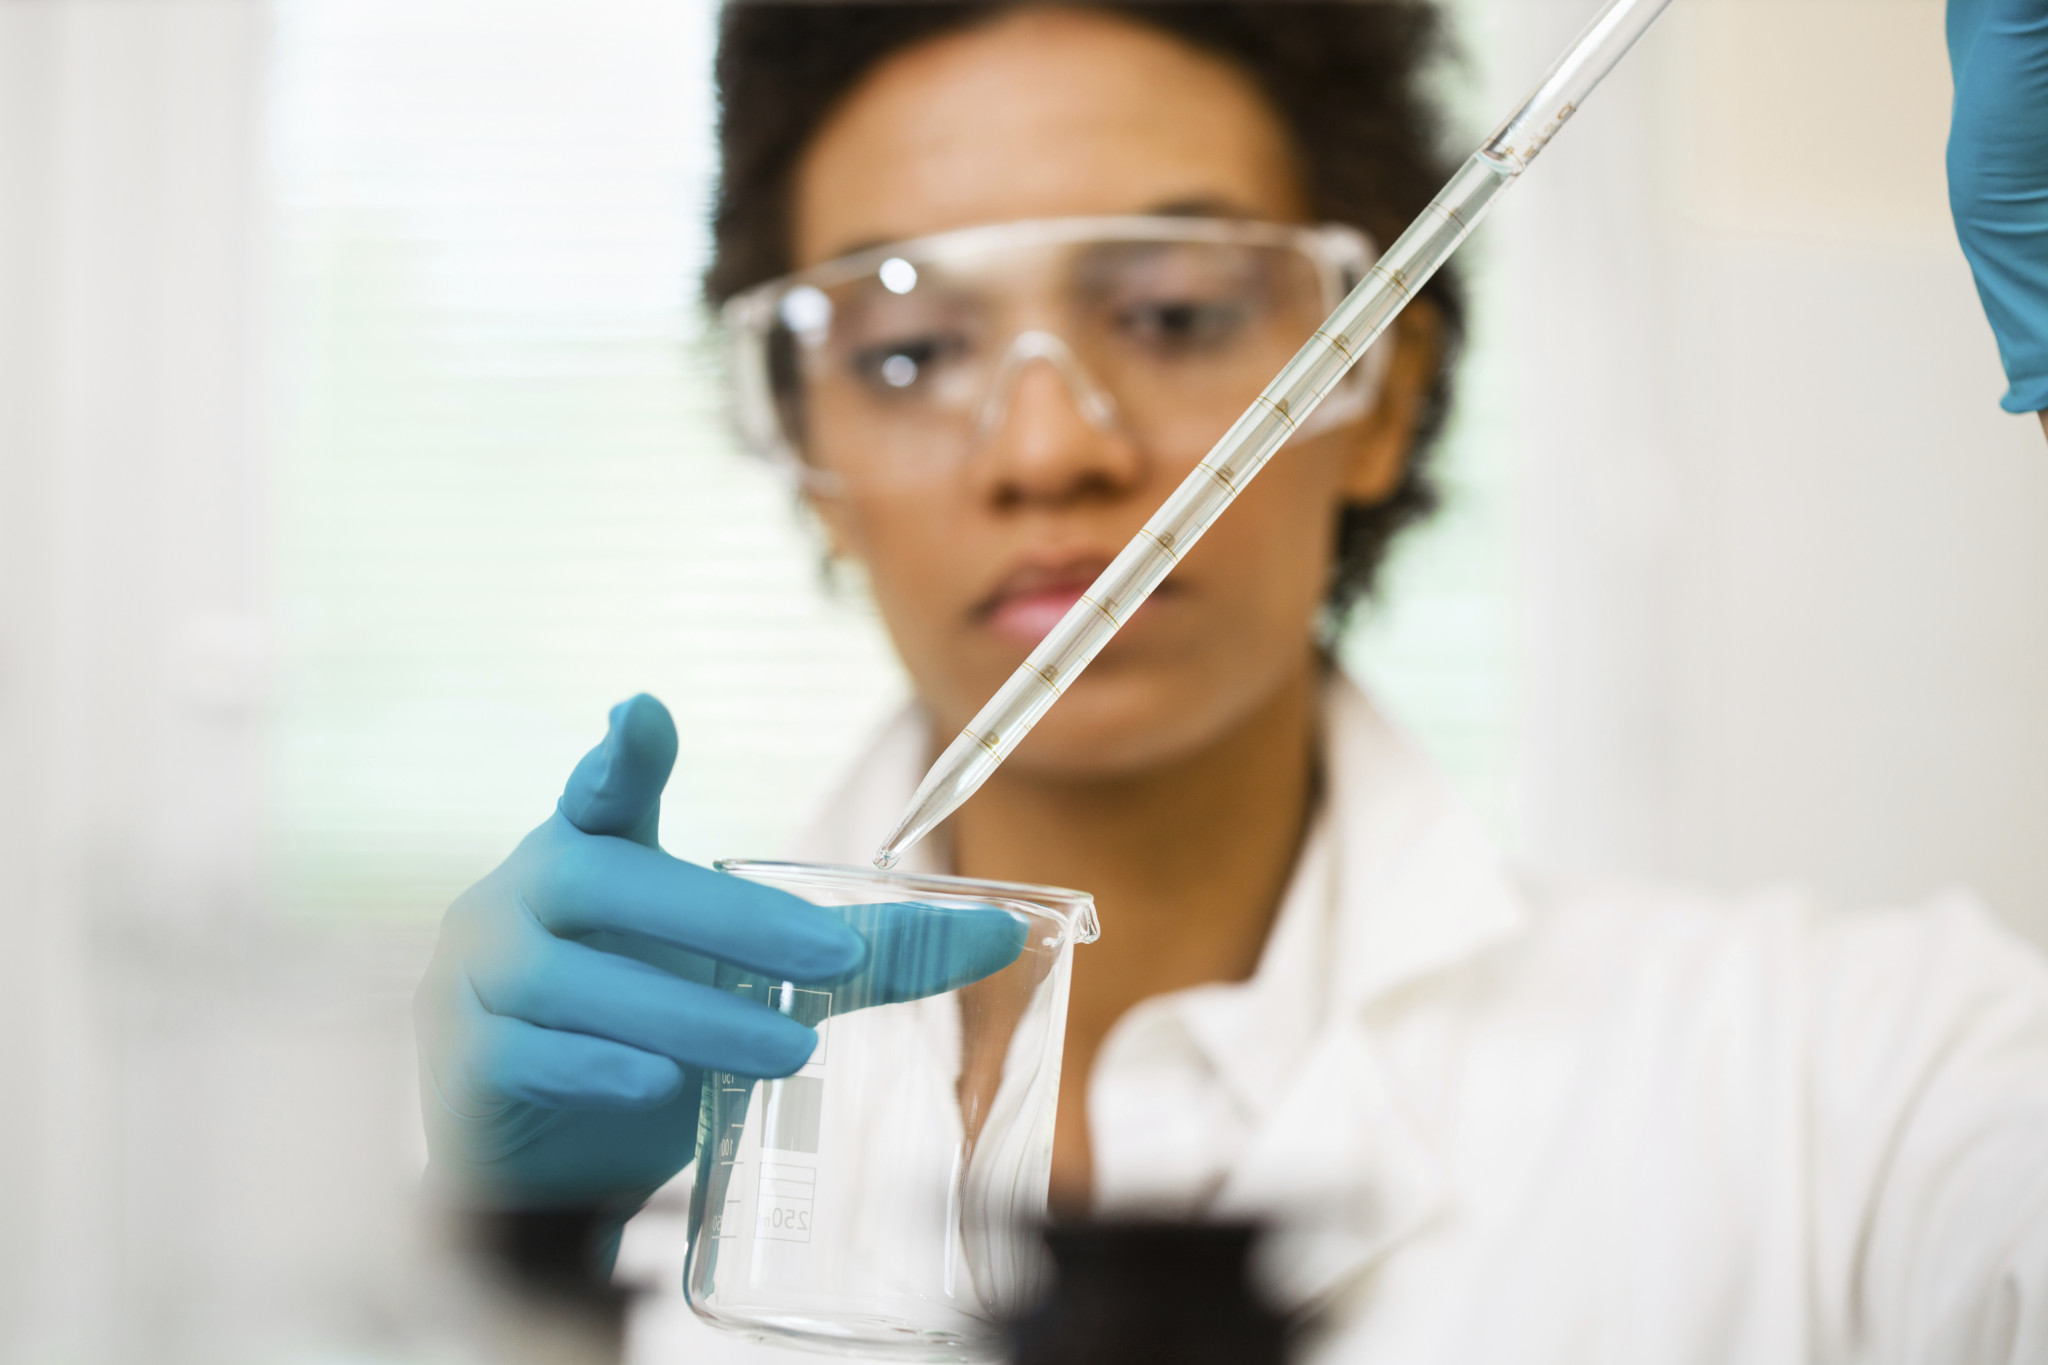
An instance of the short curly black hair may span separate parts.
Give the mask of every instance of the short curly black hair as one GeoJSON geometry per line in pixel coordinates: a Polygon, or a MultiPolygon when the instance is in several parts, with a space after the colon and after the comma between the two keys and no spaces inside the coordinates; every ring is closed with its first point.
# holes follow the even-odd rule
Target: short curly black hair
{"type": "MultiPolygon", "coordinates": [[[[1354,224],[1385,245],[1403,231],[1448,178],[1441,111],[1430,77],[1451,46],[1446,21],[1426,0],[1061,0],[1123,16],[1229,59],[1250,77],[1277,109],[1301,156],[1312,211],[1319,219],[1354,224]]],[[[702,284],[711,305],[792,268],[792,198],[795,169],[819,127],[867,73],[891,55],[924,40],[991,20],[1032,0],[840,0],[726,0],[716,56],[721,170],[712,222],[714,251],[702,284]]],[[[1437,506],[1429,459],[1448,412],[1466,313],[1458,275],[1446,267],[1424,289],[1440,320],[1440,356],[1402,481],[1386,499],[1342,508],[1326,605],[1333,623],[1371,589],[1392,538],[1437,506]]]]}

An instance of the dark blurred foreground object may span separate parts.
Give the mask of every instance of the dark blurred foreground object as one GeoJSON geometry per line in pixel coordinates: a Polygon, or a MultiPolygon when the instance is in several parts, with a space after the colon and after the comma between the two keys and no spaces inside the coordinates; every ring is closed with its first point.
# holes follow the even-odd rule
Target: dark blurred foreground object
{"type": "Polygon", "coordinates": [[[1249,1259],[1259,1233],[1253,1226],[1149,1223],[1106,1223],[1050,1228],[1045,1235],[1058,1275],[1046,1298],[1011,1328],[1012,1365],[1267,1365],[1281,1365],[1288,1357],[1288,1326],[1285,1318],[1258,1295],[1249,1281],[1249,1259]]]}
{"type": "Polygon", "coordinates": [[[610,1282],[609,1268],[617,1221],[600,1210],[467,1210],[457,1215],[457,1234],[465,1255],[508,1304],[515,1305],[517,1322],[503,1324],[518,1336],[518,1360],[567,1365],[612,1365],[623,1358],[625,1315],[630,1295],[610,1282]]]}

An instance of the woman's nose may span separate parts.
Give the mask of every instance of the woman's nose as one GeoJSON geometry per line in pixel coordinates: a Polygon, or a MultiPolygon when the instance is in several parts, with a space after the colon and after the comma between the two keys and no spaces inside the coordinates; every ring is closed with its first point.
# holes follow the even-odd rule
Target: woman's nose
{"type": "Polygon", "coordinates": [[[1048,333],[1028,332],[1019,336],[1005,357],[976,419],[981,450],[979,459],[992,495],[1005,502],[1058,502],[1089,495],[1115,495],[1143,478],[1143,454],[1118,423],[1116,402],[1087,373],[1064,341],[1048,333]]]}

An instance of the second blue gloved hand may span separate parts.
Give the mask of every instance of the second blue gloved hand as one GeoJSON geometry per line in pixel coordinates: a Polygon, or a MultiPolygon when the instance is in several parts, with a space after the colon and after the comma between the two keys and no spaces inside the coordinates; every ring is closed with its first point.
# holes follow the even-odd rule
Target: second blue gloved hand
{"type": "Polygon", "coordinates": [[[716,972],[834,985],[835,1012],[935,993],[998,971],[1020,953],[1026,929],[1020,919],[994,908],[950,910],[935,922],[930,907],[877,904],[821,910],[789,894],[671,858],[656,843],[660,795],[677,751],[674,725],[658,701],[642,695],[613,709],[610,734],[575,769],[554,815],[527,836],[509,858],[451,906],[416,1002],[423,1106],[433,1174],[466,1199],[508,1208],[581,1207],[607,1210],[620,1222],[693,1157],[704,1069],[762,1077],[789,1075],[805,1062],[817,1043],[814,1029],[712,985],[716,972]]]}
{"type": "Polygon", "coordinates": [[[1999,346],[2010,387],[2001,405],[2013,413],[2048,410],[2048,0],[1949,0],[1946,32],[1956,92],[1947,159],[1951,205],[1958,232],[1999,346]]]}

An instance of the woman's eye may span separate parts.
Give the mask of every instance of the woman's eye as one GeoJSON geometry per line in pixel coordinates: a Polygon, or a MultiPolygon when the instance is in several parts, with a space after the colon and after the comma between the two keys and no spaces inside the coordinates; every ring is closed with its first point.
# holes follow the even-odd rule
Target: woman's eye
{"type": "Polygon", "coordinates": [[[1119,318],[1121,330],[1143,344],[1169,353],[1208,350],[1232,343],[1245,328],[1248,309],[1239,301],[1188,298],[1152,301],[1124,307],[1119,318]]]}
{"type": "Polygon", "coordinates": [[[938,369],[964,352],[965,347],[957,337],[927,336],[879,343],[857,350],[850,359],[850,369],[859,382],[881,391],[903,391],[931,381],[938,369]]]}

